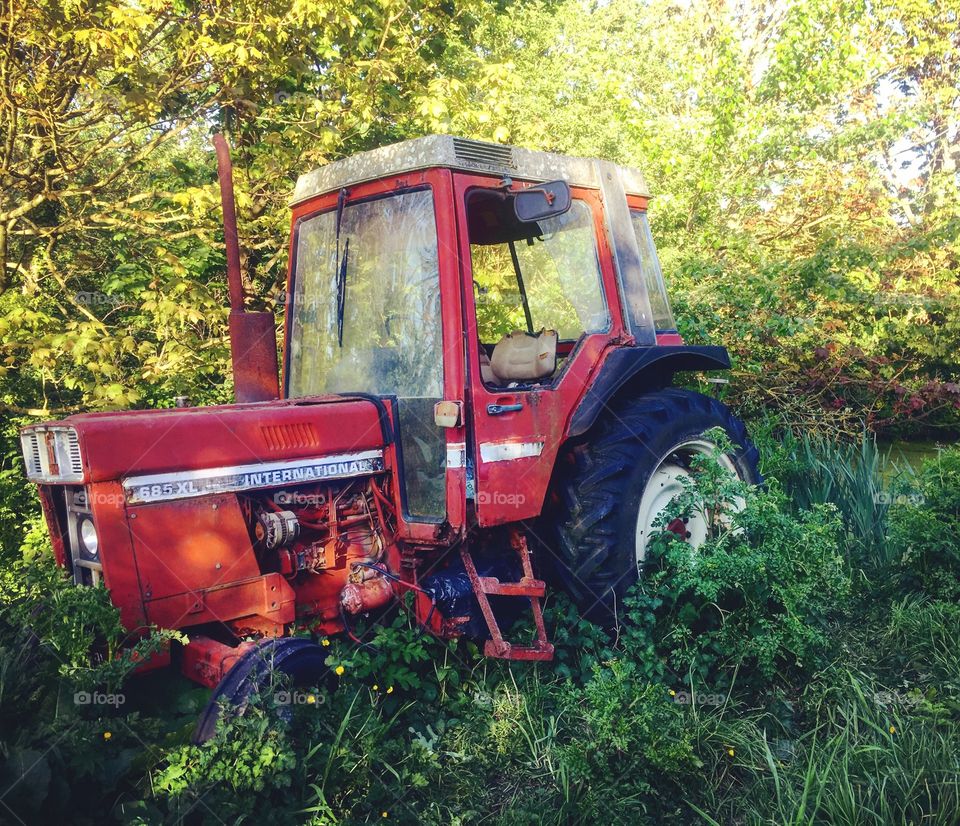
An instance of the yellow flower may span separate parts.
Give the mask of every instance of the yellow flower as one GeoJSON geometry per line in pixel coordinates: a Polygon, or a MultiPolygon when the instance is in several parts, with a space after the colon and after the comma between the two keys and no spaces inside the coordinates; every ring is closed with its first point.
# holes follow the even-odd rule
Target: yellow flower
{"type": "Polygon", "coordinates": [[[378,691],[379,689],[379,688],[378,684],[374,684],[372,687],[373,692],[374,691],[378,691]]]}
{"type": "Polygon", "coordinates": [[[321,645],[326,647],[330,645],[330,641],[327,637],[321,640],[321,645]]]}
{"type": "Polygon", "coordinates": [[[383,811],[381,814],[382,818],[388,818],[388,816],[389,816],[387,811],[383,811]]]}
{"type": "Polygon", "coordinates": [[[729,748],[728,751],[728,755],[732,757],[735,755],[735,751],[733,748],[729,748]]]}
{"type": "Polygon", "coordinates": [[[889,730],[890,734],[894,734],[896,733],[896,729],[895,726],[891,725],[889,728],[889,730]]]}
{"type": "Polygon", "coordinates": [[[315,696],[311,694],[309,695],[308,695],[306,700],[308,705],[309,704],[315,704],[316,700],[315,696]]]}
{"type": "Polygon", "coordinates": [[[339,676],[344,674],[345,670],[344,666],[340,665],[338,665],[335,669],[335,673],[339,676]]]}
{"type": "Polygon", "coordinates": [[[109,731],[105,731],[104,730],[103,735],[104,740],[110,740],[113,734],[109,731]]]}
{"type": "Polygon", "coordinates": [[[393,686],[389,686],[386,691],[387,694],[390,694],[394,691],[393,686]]]}
{"type": "Polygon", "coordinates": [[[676,694],[675,690],[671,689],[670,691],[669,689],[669,695],[673,697],[677,695],[676,694]]]}

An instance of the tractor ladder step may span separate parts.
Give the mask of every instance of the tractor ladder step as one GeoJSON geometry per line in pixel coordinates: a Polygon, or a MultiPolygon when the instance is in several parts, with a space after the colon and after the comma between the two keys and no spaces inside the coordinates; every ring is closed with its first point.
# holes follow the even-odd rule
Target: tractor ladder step
{"type": "Polygon", "coordinates": [[[482,613],[486,622],[491,638],[485,642],[484,651],[486,656],[515,660],[538,660],[545,661],[553,659],[554,647],[547,639],[542,610],[541,600],[546,594],[545,582],[534,578],[529,550],[524,535],[514,529],[511,533],[511,546],[520,558],[523,574],[519,582],[502,582],[495,577],[479,576],[470,553],[465,547],[461,547],[461,556],[482,613]],[[505,640],[491,606],[488,595],[529,598],[536,629],[534,640],[528,645],[518,645],[505,640]]]}

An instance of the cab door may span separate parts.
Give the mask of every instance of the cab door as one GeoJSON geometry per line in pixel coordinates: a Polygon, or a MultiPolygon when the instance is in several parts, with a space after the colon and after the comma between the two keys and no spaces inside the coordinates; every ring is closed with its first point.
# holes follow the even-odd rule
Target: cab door
{"type": "Polygon", "coordinates": [[[491,526],[539,516],[567,424],[606,348],[623,334],[619,310],[612,262],[604,244],[602,207],[598,191],[573,187],[571,208],[564,214],[525,228],[511,220],[510,194],[531,184],[516,181],[505,188],[497,178],[455,173],[454,184],[462,272],[467,391],[472,428],[467,441],[467,461],[473,484],[468,486],[480,525],[491,526]],[[499,378],[486,363],[504,338],[517,331],[533,337],[543,330],[558,332],[556,368],[547,376],[509,381],[499,378]]]}

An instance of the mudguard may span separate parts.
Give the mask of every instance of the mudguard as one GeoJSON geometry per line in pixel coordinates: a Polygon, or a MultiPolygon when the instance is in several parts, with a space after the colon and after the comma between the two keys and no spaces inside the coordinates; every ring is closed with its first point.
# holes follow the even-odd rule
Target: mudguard
{"type": "Polygon", "coordinates": [[[603,362],[594,380],[571,417],[567,437],[572,438],[583,434],[593,425],[606,405],[625,387],[648,389],[669,385],[675,373],[684,371],[730,369],[729,354],[723,346],[679,346],[624,347],[612,350],[603,362]]]}

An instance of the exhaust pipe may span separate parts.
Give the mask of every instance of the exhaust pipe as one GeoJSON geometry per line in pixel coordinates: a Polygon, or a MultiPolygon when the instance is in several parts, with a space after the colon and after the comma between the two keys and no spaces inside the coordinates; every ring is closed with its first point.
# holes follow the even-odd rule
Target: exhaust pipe
{"type": "Polygon", "coordinates": [[[227,260],[227,273],[230,301],[229,327],[235,400],[239,403],[266,401],[279,399],[279,385],[275,322],[270,312],[249,312],[245,311],[231,161],[229,147],[223,135],[218,133],[213,138],[217,159],[227,260]]]}

